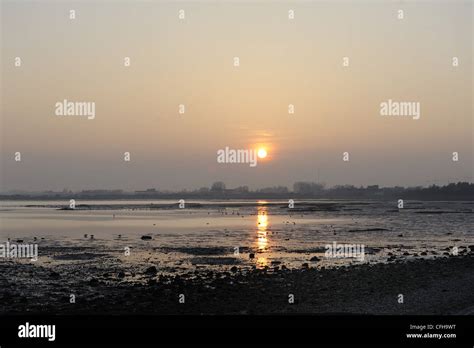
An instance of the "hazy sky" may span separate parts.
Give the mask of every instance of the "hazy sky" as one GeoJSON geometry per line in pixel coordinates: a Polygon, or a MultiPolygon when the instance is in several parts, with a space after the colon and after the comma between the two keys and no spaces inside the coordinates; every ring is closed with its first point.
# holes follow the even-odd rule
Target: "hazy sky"
{"type": "Polygon", "coordinates": [[[473,1],[396,2],[392,1],[236,2],[78,1],[2,1],[0,190],[99,189],[119,188],[129,190],[149,188],[176,189],[209,186],[213,181],[222,180],[229,186],[248,185],[252,188],[276,185],[289,185],[298,180],[319,180],[329,184],[423,185],[461,180],[473,181],[473,1]],[[228,147],[238,149],[254,148],[259,144],[265,145],[270,156],[253,168],[246,164],[218,164],[216,151],[228,147]],[[380,103],[388,100],[420,102],[421,118],[380,116],[380,103]],[[63,100],[96,102],[96,117],[55,116],[55,103],[63,100]],[[123,161],[123,152],[131,152],[131,162],[123,161]],[[404,20],[397,19],[397,9],[404,9],[404,20]],[[288,9],[295,10],[295,19],[288,20],[288,9]],[[240,57],[240,67],[233,67],[233,57],[240,57]],[[459,67],[452,67],[452,57],[459,57],[459,67]],[[185,114],[178,114],[178,104],[185,104],[185,114]],[[345,55],[350,59],[348,68],[341,66],[345,55]],[[185,9],[185,20],[178,19],[179,9],[185,9]],[[349,163],[342,160],[344,151],[350,152],[349,163]],[[130,57],[132,66],[124,67],[124,57],[130,57]],[[22,67],[15,67],[15,56],[22,59],[22,67]],[[288,114],[288,104],[295,105],[295,114],[288,114]],[[76,10],[76,20],[69,19],[70,9],[76,10]],[[451,154],[459,152],[459,162],[453,162],[451,154]],[[15,152],[21,152],[21,162],[15,162],[15,152]]]}

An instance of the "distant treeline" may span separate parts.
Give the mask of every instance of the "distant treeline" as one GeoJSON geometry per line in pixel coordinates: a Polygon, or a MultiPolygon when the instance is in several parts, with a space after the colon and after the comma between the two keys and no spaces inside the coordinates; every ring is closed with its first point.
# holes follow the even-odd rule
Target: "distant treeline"
{"type": "Polygon", "coordinates": [[[311,182],[296,182],[291,191],[285,186],[277,186],[251,190],[246,186],[228,189],[223,182],[214,182],[210,188],[205,187],[195,190],[184,190],[179,192],[163,191],[156,189],[148,189],[144,191],[127,192],[122,190],[87,190],[76,192],[65,190],[58,192],[51,191],[36,193],[5,193],[0,195],[0,199],[35,200],[73,199],[283,199],[298,198],[343,199],[373,199],[386,200],[399,199],[422,200],[474,200],[474,184],[466,182],[451,183],[444,186],[433,185],[428,187],[381,187],[374,185],[357,187],[352,185],[340,185],[327,188],[322,184],[311,182]]]}

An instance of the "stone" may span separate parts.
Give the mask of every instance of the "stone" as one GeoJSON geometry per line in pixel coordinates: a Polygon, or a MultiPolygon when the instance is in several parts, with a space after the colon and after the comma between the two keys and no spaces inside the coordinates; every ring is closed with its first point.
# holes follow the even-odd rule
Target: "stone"
{"type": "Polygon", "coordinates": [[[151,275],[155,275],[157,272],[157,268],[154,266],[152,266],[150,267],[145,270],[145,274],[151,275]]]}

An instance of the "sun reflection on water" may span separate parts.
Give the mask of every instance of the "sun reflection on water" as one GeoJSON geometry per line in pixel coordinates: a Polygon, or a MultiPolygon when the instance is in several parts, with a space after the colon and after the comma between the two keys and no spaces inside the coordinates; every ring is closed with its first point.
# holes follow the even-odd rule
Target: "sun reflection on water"
{"type": "MultiPolygon", "coordinates": [[[[258,253],[263,253],[267,251],[268,247],[268,233],[267,229],[269,224],[267,212],[267,207],[259,207],[257,214],[257,243],[258,253]]],[[[257,266],[262,267],[267,266],[268,262],[266,257],[260,255],[257,259],[257,266]]]]}

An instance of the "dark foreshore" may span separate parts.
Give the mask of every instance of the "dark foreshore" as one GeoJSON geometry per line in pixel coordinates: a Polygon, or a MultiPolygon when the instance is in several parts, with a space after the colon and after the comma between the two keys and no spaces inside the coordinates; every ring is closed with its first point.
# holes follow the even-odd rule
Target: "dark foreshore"
{"type": "Polygon", "coordinates": [[[474,304],[474,249],[463,255],[406,261],[401,259],[386,263],[354,265],[336,268],[270,269],[257,269],[245,271],[235,268],[227,272],[216,272],[201,270],[179,275],[164,275],[155,267],[144,269],[138,274],[127,269],[114,268],[107,271],[99,267],[76,267],[52,269],[30,263],[0,261],[0,314],[213,314],[429,314],[469,314],[474,304]],[[71,293],[74,297],[75,303],[71,303],[71,293]],[[141,281],[131,281],[139,276],[141,281]]]}

